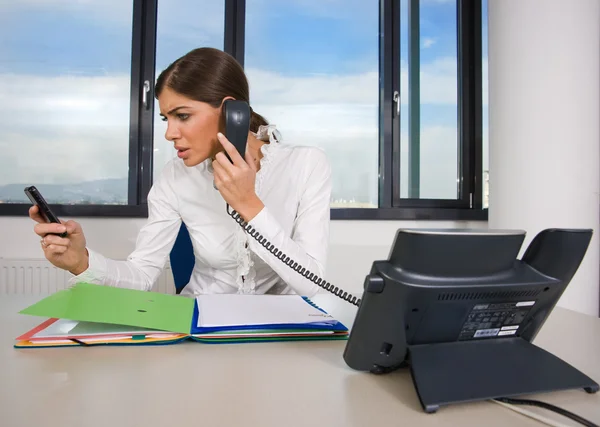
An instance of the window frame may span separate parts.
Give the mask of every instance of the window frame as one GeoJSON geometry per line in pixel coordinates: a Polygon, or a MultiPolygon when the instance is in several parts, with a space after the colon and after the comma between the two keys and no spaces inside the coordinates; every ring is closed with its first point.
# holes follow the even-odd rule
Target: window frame
{"type": "MultiPolygon", "coordinates": [[[[482,51],[481,0],[457,0],[457,39],[458,141],[459,157],[457,186],[458,198],[454,200],[431,199],[411,198],[400,198],[400,117],[396,112],[395,92],[400,93],[400,0],[379,0],[379,57],[379,208],[331,208],[331,220],[457,220],[486,221],[488,216],[483,204],[482,145],[482,51]]],[[[50,205],[57,215],[71,217],[137,217],[144,218],[148,216],[147,196],[152,184],[155,62],[158,0],[133,0],[128,187],[128,205],[50,205]],[[144,106],[144,94],[147,101],[144,106]]],[[[232,55],[244,66],[246,0],[225,0],[224,50],[232,55]]],[[[28,214],[29,204],[0,204],[0,216],[22,216],[28,214]]],[[[408,22],[419,22],[419,0],[409,0],[408,22]]],[[[418,29],[411,26],[409,32],[418,43],[418,29]]],[[[420,101],[417,96],[409,99],[409,108],[420,101]]],[[[411,85],[419,85],[418,74],[416,79],[408,79],[411,85]]],[[[409,49],[419,49],[419,44],[409,43],[409,49]]]]}
{"type": "MultiPolygon", "coordinates": [[[[395,92],[401,97],[400,80],[400,0],[381,0],[380,22],[383,39],[380,48],[380,118],[382,125],[380,129],[380,207],[370,212],[367,208],[353,215],[345,209],[333,213],[341,219],[469,220],[474,221],[487,221],[487,209],[483,209],[482,156],[482,99],[481,0],[457,0],[457,107],[459,160],[457,182],[458,199],[420,199],[416,193],[412,198],[400,198],[401,149],[400,140],[401,133],[399,107],[394,99],[395,92]]],[[[419,50],[419,29],[412,26],[419,23],[419,0],[408,0],[409,50],[419,50]]],[[[419,87],[419,66],[417,57],[417,65],[409,62],[409,85],[419,87]]],[[[411,91],[408,109],[420,104],[418,91],[411,91]]],[[[414,139],[409,130],[409,144],[418,144],[414,139]]],[[[415,179],[414,174],[409,173],[409,179],[415,179]]],[[[418,156],[408,162],[419,161],[418,156]]]]}

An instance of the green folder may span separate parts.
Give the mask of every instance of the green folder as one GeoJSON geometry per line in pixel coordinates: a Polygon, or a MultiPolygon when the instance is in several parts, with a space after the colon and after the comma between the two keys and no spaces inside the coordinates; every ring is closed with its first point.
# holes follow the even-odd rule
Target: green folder
{"type": "Polygon", "coordinates": [[[80,283],[71,288],[57,292],[26,308],[19,313],[24,314],[54,318],[132,326],[178,333],[190,333],[195,303],[194,299],[176,295],[170,295],[154,292],[142,292],[135,290],[96,285],[85,283],[80,283]]]}

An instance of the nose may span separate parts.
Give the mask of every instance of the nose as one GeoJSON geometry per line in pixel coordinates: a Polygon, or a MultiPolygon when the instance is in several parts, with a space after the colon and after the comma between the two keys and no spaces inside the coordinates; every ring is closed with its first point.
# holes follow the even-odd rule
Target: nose
{"type": "Polygon", "coordinates": [[[165,134],[165,139],[169,141],[174,141],[180,138],[180,132],[176,124],[171,121],[167,121],[167,128],[165,134]]]}

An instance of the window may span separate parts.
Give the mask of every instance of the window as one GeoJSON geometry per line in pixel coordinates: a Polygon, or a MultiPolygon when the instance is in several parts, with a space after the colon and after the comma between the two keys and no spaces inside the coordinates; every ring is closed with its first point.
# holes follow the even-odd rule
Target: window
{"type": "Polygon", "coordinates": [[[131,39],[132,3],[121,0],[98,2],[3,2],[0,9],[0,121],[0,204],[29,202],[22,190],[27,185],[36,185],[50,203],[75,204],[123,205],[128,203],[128,170],[131,68],[131,39]]]}
{"type": "Polygon", "coordinates": [[[457,219],[485,219],[487,212],[482,209],[481,170],[481,2],[462,0],[402,0],[383,2],[383,37],[391,41],[384,44],[382,109],[383,115],[382,167],[384,180],[392,183],[380,189],[380,206],[391,209],[392,213],[384,217],[420,219],[434,218],[457,219]],[[392,112],[386,111],[390,104],[392,112]]]}
{"type": "MultiPolygon", "coordinates": [[[[224,49],[224,0],[170,0],[158,2],[155,76],[157,77],[169,64],[191,50],[200,46],[224,49]]],[[[166,163],[176,156],[173,144],[165,139],[166,123],[160,120],[158,101],[154,103],[154,131],[153,178],[157,177],[166,163]]]]}
{"type": "Polygon", "coordinates": [[[458,66],[456,0],[422,2],[411,0],[401,0],[400,5],[400,141],[400,197],[404,199],[458,199],[458,184],[460,178],[458,128],[458,99],[457,70],[458,66]]]}
{"type": "Polygon", "coordinates": [[[193,48],[207,46],[225,49],[243,65],[249,78],[251,107],[280,128],[285,143],[320,146],[327,152],[333,171],[332,219],[485,219],[487,203],[487,0],[330,0],[326,2],[299,0],[115,0],[100,2],[68,2],[61,0],[44,3],[27,0],[0,5],[0,78],[0,215],[26,214],[29,204],[22,191],[26,185],[37,185],[60,215],[147,216],[146,198],[153,181],[175,153],[170,142],[164,139],[165,123],[161,121],[152,89],[157,76],[168,64],[193,48]]]}
{"type": "Polygon", "coordinates": [[[482,166],[483,172],[482,174],[483,208],[487,209],[489,205],[489,136],[488,125],[489,121],[488,110],[488,25],[488,0],[482,0],[482,166]]]}
{"type": "Polygon", "coordinates": [[[332,208],[358,207],[374,208],[378,206],[379,167],[378,108],[378,71],[379,15],[378,0],[350,0],[326,3],[315,1],[246,0],[245,66],[251,85],[250,101],[255,110],[280,128],[284,140],[294,144],[319,146],[326,151],[332,168],[332,208]]]}

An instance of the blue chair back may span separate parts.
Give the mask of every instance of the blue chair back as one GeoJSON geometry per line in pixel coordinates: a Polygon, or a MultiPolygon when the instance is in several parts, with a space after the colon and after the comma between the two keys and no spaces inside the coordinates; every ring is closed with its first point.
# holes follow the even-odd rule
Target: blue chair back
{"type": "Polygon", "coordinates": [[[189,281],[195,264],[195,258],[190,235],[184,223],[182,222],[179,232],[173,247],[170,253],[170,262],[177,294],[179,294],[189,281]]]}

